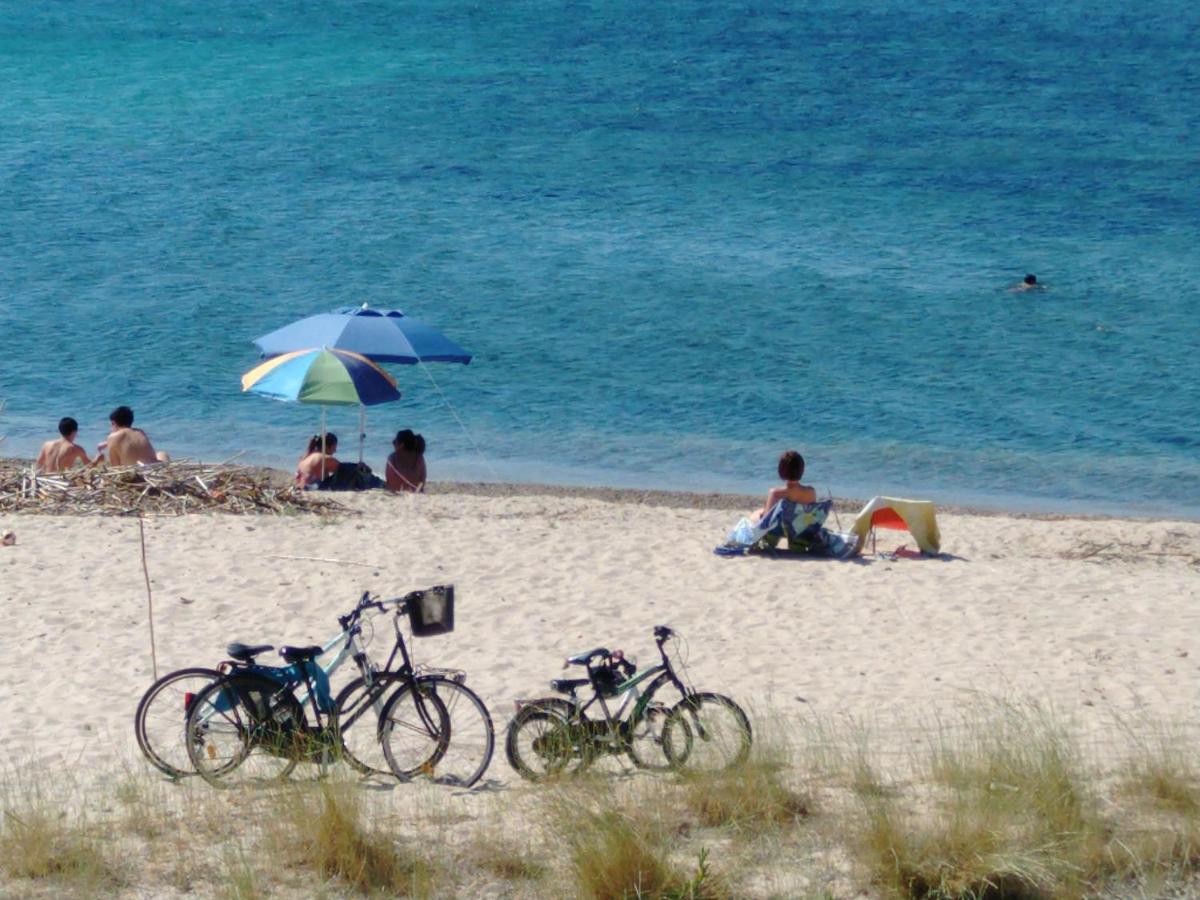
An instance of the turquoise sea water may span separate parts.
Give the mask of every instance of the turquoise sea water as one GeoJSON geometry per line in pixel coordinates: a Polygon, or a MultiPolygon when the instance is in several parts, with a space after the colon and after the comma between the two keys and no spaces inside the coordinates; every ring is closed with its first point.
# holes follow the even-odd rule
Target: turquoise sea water
{"type": "MultiPolygon", "coordinates": [[[[779,450],[801,448],[817,488],[855,497],[886,493],[1018,508],[1200,515],[1200,7],[1176,2],[1111,3],[667,2],[186,3],[0,2],[0,400],[0,452],[27,456],[70,413],[89,448],[104,436],[111,407],[127,402],[159,446],[179,455],[293,464],[319,412],[239,394],[238,375],[257,361],[250,339],[304,315],[352,303],[399,308],[440,328],[477,355],[470,367],[395,368],[406,399],[370,412],[367,460],[378,466],[396,427],[425,433],[432,476],[758,491],[770,484],[779,450]],[[1033,271],[1049,289],[1022,295],[1006,288],[1033,271]]],[[[352,457],[357,414],[333,410],[329,419],[352,457]]]]}

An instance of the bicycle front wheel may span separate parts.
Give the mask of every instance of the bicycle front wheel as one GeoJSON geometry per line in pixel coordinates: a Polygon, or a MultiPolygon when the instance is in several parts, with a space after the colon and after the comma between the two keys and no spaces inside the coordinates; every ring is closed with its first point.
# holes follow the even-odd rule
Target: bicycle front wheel
{"type": "Polygon", "coordinates": [[[752,732],[748,718],[739,706],[730,698],[715,693],[696,693],[684,698],[671,710],[662,731],[662,750],[670,765],[697,771],[720,771],[742,763],[748,758],[752,740],[752,732]]]}
{"type": "MultiPolygon", "coordinates": [[[[637,767],[653,771],[665,771],[677,767],[666,751],[664,744],[664,734],[673,710],[667,705],[651,700],[641,714],[628,723],[628,739],[627,754],[637,767]]],[[[690,738],[690,727],[685,720],[676,726],[676,743],[685,742],[690,738]]]]}
{"type": "Polygon", "coordinates": [[[195,770],[208,783],[220,787],[260,783],[286,777],[309,751],[309,741],[302,707],[288,688],[268,679],[243,673],[234,673],[218,680],[196,695],[189,709],[185,730],[188,755],[195,770]]]}
{"type": "Polygon", "coordinates": [[[395,776],[405,781],[419,775],[429,776],[437,784],[468,787],[476,783],[487,769],[494,750],[494,731],[490,715],[479,697],[464,685],[441,676],[425,676],[416,680],[416,688],[408,684],[402,686],[390,697],[383,710],[380,737],[385,757],[395,776]]]}
{"type": "Polygon", "coordinates": [[[169,777],[177,779],[196,774],[188,756],[185,740],[185,726],[188,710],[195,696],[220,677],[220,673],[213,669],[195,667],[177,670],[160,678],[149,687],[140,700],[135,713],[135,733],[138,746],[151,764],[169,777]]]}
{"type": "MultiPolygon", "coordinates": [[[[336,721],[344,760],[363,775],[391,780],[395,777],[384,753],[380,737],[387,694],[399,679],[386,673],[379,673],[373,676],[373,685],[369,691],[363,677],[356,678],[341,691],[335,701],[337,716],[336,721]]],[[[436,740],[426,744],[427,753],[416,760],[410,768],[419,768],[435,750],[436,740]]],[[[410,721],[406,714],[396,709],[395,714],[403,721],[410,721]]],[[[423,726],[412,732],[415,736],[429,733],[423,726]]],[[[397,748],[397,758],[410,759],[409,753],[400,753],[397,748]]],[[[435,720],[441,723],[441,712],[435,711],[435,720]]],[[[442,728],[440,724],[432,730],[439,733],[442,728]]]]}

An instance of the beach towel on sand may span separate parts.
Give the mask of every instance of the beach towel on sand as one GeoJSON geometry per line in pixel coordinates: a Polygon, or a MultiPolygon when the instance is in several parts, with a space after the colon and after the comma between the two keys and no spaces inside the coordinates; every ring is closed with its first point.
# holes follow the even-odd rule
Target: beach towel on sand
{"type": "Polygon", "coordinates": [[[843,534],[826,529],[823,524],[832,507],[832,500],[809,504],[801,504],[786,500],[778,501],[757,523],[743,517],[728,535],[724,543],[713,551],[719,555],[735,556],[753,552],[769,552],[774,550],[781,539],[786,539],[788,551],[813,556],[844,559],[854,555],[859,545],[859,539],[854,534],[843,534]]]}

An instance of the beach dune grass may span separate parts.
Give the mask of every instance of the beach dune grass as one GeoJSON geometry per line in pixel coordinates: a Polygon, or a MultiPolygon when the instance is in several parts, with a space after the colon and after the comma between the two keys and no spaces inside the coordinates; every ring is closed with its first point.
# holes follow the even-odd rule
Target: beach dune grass
{"type": "Polygon", "coordinates": [[[508,836],[490,831],[479,830],[474,837],[467,864],[504,882],[538,882],[545,878],[548,872],[548,865],[535,854],[527,842],[522,842],[508,836]]]}
{"type": "Polygon", "coordinates": [[[923,782],[928,788],[927,795],[916,799],[918,809],[904,808],[898,798],[874,798],[866,802],[865,853],[874,866],[876,880],[906,897],[989,897],[1030,898],[1073,895],[1104,867],[1099,864],[1110,837],[1110,827],[1102,816],[1080,753],[1066,729],[1042,708],[999,704],[989,713],[961,720],[955,728],[934,727],[923,782]]]}
{"type": "Polygon", "coordinates": [[[788,827],[809,816],[814,808],[814,797],[790,784],[788,773],[795,772],[790,746],[782,735],[765,736],[761,733],[747,762],[724,770],[708,772],[682,772],[678,778],[684,804],[700,825],[707,828],[727,828],[746,836],[754,836],[788,827]]]}
{"type": "Polygon", "coordinates": [[[1146,800],[1156,809],[1180,815],[1194,822],[1200,822],[1200,762],[1196,748],[1187,735],[1173,730],[1149,724],[1130,733],[1135,747],[1122,772],[1122,785],[1127,795],[1146,800]]]}
{"type": "Polygon", "coordinates": [[[274,799],[268,844],[285,855],[288,861],[296,867],[314,869],[322,878],[335,879],[362,893],[384,892],[392,896],[427,896],[435,869],[431,855],[403,849],[395,837],[384,829],[368,825],[364,814],[362,794],[354,783],[335,781],[285,786],[274,799]]]}
{"type": "Polygon", "coordinates": [[[1089,896],[1118,882],[1193,878],[1200,858],[1200,828],[1194,811],[1187,765],[1182,756],[1143,758],[1130,769],[1142,791],[1168,805],[1170,816],[1150,817],[1102,800],[1098,791],[1103,779],[1085,760],[1069,728],[1042,707],[998,704],[992,716],[962,720],[955,729],[934,728],[924,772],[917,772],[918,796],[868,799],[859,848],[875,880],[897,896],[919,898],[1068,898],[1089,896]]]}
{"type": "Polygon", "coordinates": [[[451,796],[409,785],[381,794],[349,779],[287,782],[258,790],[214,792],[198,782],[177,784],[121,772],[99,773],[86,791],[65,773],[33,768],[0,780],[0,896],[72,896],[208,892],[232,899],[292,895],[315,883],[323,896],[566,896],[598,899],[805,896],[834,880],[834,896],[858,895],[907,898],[1047,898],[1192,896],[1200,884],[1200,822],[1196,762],[1186,740],[1159,740],[1145,727],[1131,749],[1105,745],[1104,766],[1081,752],[1075,731],[1041,708],[997,705],[986,715],[923,727],[922,750],[891,755],[885,791],[859,791],[852,776],[866,758],[879,756],[860,731],[819,733],[821,768],[806,765],[805,736],[790,730],[785,741],[760,740],[747,762],[730,771],[693,774],[595,773],[509,793],[451,796]]]}
{"type": "Polygon", "coordinates": [[[586,777],[556,785],[545,799],[546,829],[567,848],[569,886],[564,887],[565,894],[600,900],[625,900],[629,898],[688,898],[694,900],[727,896],[705,853],[699,856],[694,867],[684,867],[672,858],[671,848],[683,829],[674,793],[658,781],[638,781],[615,789],[602,778],[586,777]]]}
{"type": "Polygon", "coordinates": [[[52,882],[63,892],[76,891],[82,894],[93,894],[117,888],[122,882],[118,863],[106,853],[102,830],[92,825],[77,803],[46,790],[36,778],[32,781],[14,777],[6,783],[0,797],[0,872],[8,878],[52,882]]]}
{"type": "Polygon", "coordinates": [[[1117,787],[1119,796],[1130,808],[1126,809],[1111,852],[1114,870],[1129,877],[1167,881],[1194,878],[1200,869],[1200,765],[1193,741],[1182,731],[1150,723],[1129,732],[1134,739],[1134,750],[1119,773],[1117,787]]]}

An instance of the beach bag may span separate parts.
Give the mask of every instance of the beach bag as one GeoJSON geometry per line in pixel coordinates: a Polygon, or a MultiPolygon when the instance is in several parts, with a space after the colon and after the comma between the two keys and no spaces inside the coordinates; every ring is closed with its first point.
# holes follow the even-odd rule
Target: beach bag
{"type": "Polygon", "coordinates": [[[384,483],[372,471],[365,463],[341,463],[336,470],[319,483],[319,490],[336,491],[355,491],[366,490],[383,487],[384,483]]]}

